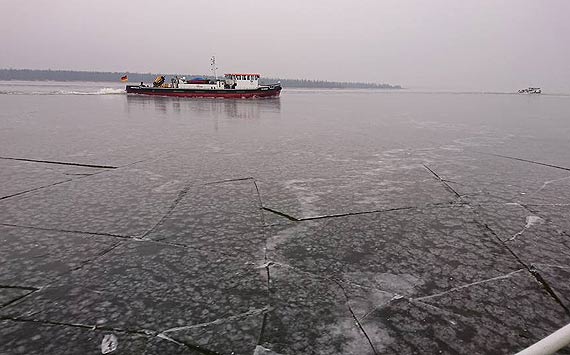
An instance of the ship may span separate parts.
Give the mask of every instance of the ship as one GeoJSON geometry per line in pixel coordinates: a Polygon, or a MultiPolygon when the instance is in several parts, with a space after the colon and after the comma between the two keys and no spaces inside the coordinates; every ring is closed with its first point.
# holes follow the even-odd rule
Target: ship
{"type": "Polygon", "coordinates": [[[232,73],[224,74],[224,79],[218,79],[216,73],[216,69],[215,57],[212,57],[211,63],[214,74],[214,79],[202,78],[203,77],[191,78],[173,76],[168,83],[163,75],[158,75],[151,85],[146,85],[142,81],[140,85],[126,85],[126,92],[129,94],[135,94],[161,96],[199,98],[274,98],[279,96],[282,89],[280,82],[272,84],[263,85],[259,83],[260,78],[260,74],[254,73],[232,73]]]}
{"type": "Polygon", "coordinates": [[[518,91],[519,94],[541,94],[541,88],[532,87],[528,87],[530,88],[527,88],[519,90],[518,91]]]}

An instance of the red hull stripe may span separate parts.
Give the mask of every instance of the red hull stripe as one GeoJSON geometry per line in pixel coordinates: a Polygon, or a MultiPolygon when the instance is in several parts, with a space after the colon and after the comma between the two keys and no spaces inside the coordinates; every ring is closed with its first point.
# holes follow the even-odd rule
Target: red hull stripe
{"type": "Polygon", "coordinates": [[[182,97],[197,98],[255,98],[278,97],[282,88],[280,88],[265,90],[258,90],[251,92],[214,92],[210,93],[201,91],[203,92],[180,91],[176,92],[164,90],[156,90],[140,89],[127,87],[127,93],[156,96],[182,97]]]}

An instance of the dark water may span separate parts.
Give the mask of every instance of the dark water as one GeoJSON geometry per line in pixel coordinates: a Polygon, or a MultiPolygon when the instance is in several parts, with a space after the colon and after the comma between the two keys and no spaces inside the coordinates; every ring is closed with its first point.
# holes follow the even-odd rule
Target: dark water
{"type": "Polygon", "coordinates": [[[189,353],[207,351],[263,354],[264,348],[279,353],[465,353],[512,352],[524,348],[570,321],[570,235],[570,96],[355,90],[284,90],[280,99],[246,100],[176,99],[124,95],[119,85],[90,83],[0,83],[0,286],[0,352],[17,353],[18,346],[30,353],[51,345],[55,353],[71,345],[78,352],[96,350],[111,328],[121,344],[136,353],[189,353]],[[105,329],[87,331],[94,324],[105,329]]]}

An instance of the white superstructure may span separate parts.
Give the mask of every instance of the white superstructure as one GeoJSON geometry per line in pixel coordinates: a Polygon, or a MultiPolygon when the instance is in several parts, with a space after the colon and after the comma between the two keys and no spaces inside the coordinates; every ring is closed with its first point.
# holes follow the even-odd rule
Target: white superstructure
{"type": "Polygon", "coordinates": [[[255,89],[259,88],[259,80],[260,76],[259,74],[243,73],[236,73],[234,74],[225,74],[225,82],[233,88],[238,89],[255,89]]]}
{"type": "Polygon", "coordinates": [[[536,87],[530,87],[528,88],[519,90],[518,93],[533,94],[539,94],[541,93],[541,89],[536,87]]]}
{"type": "MultiPolygon", "coordinates": [[[[220,80],[216,81],[208,81],[205,83],[193,83],[192,80],[187,81],[185,77],[181,78],[174,79],[173,87],[177,88],[188,89],[202,89],[211,90],[220,89],[224,89],[224,82],[220,80]]],[[[199,80],[202,81],[207,81],[205,80],[199,80]]]]}
{"type": "Polygon", "coordinates": [[[224,79],[216,79],[216,80],[201,78],[196,78],[188,80],[184,77],[180,78],[176,77],[171,79],[171,83],[168,87],[186,89],[216,90],[223,89],[248,90],[255,90],[261,87],[259,83],[260,74],[246,73],[231,73],[225,75],[224,79]]]}

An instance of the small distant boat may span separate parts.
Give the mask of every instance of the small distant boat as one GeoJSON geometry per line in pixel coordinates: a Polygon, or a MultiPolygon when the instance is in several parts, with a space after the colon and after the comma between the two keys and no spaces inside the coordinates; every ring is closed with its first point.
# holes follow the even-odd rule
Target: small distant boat
{"type": "Polygon", "coordinates": [[[541,88],[530,87],[528,88],[527,88],[519,90],[518,91],[519,94],[541,94],[541,88]]]}
{"type": "Polygon", "coordinates": [[[140,85],[126,85],[126,92],[130,94],[200,98],[259,98],[278,97],[282,89],[281,84],[277,83],[266,85],[259,85],[260,75],[251,73],[233,73],[225,74],[224,79],[218,79],[216,75],[215,57],[212,57],[211,64],[215,79],[197,78],[187,79],[184,77],[173,77],[168,84],[164,76],[158,76],[151,86],[143,84],[142,81],[140,85]]]}

